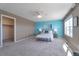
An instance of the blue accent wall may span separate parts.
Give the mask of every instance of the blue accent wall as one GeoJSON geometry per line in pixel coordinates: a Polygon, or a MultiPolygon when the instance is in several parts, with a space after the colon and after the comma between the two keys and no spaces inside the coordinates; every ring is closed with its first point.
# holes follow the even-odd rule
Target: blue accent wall
{"type": "Polygon", "coordinates": [[[35,32],[38,32],[38,28],[39,29],[45,26],[48,26],[48,24],[52,24],[52,29],[56,28],[57,29],[57,33],[58,37],[63,37],[64,35],[63,22],[62,20],[54,20],[50,21],[40,21],[35,23],[35,32]]]}

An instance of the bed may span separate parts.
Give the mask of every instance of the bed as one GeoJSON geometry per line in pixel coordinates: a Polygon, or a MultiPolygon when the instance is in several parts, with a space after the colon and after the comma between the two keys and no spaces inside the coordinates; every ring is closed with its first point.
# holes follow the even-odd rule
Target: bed
{"type": "Polygon", "coordinates": [[[50,31],[47,33],[42,33],[36,36],[36,40],[43,41],[51,42],[53,39],[53,33],[54,32],[50,31]]]}

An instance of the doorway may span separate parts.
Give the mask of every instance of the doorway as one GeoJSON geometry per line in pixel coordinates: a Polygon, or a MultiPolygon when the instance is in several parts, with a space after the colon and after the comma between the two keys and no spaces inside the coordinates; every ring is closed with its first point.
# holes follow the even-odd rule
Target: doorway
{"type": "Polygon", "coordinates": [[[10,44],[16,41],[16,31],[15,33],[16,29],[16,18],[9,16],[5,15],[1,15],[1,19],[2,23],[1,21],[2,26],[1,24],[2,28],[2,35],[1,33],[2,37],[1,39],[2,41],[2,46],[10,44]]]}

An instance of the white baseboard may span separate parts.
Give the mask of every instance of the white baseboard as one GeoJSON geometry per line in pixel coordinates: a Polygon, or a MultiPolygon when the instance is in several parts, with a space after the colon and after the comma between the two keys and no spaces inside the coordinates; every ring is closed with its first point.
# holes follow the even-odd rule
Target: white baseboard
{"type": "Polygon", "coordinates": [[[15,41],[15,43],[25,40],[26,39],[23,39],[15,41]]]}
{"type": "Polygon", "coordinates": [[[31,36],[33,35],[29,35],[29,36],[21,38],[21,40],[16,40],[15,43],[22,41],[26,39],[31,36]]]}

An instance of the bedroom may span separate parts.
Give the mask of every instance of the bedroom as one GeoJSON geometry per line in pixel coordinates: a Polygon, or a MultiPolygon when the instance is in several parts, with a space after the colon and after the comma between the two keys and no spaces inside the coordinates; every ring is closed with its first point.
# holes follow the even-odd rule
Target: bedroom
{"type": "MultiPolygon", "coordinates": [[[[12,55],[15,56],[15,55],[23,55],[23,56],[34,56],[35,55],[35,56],[40,56],[41,55],[41,56],[46,56],[47,55],[47,56],[66,56],[66,55],[74,55],[74,52],[70,52],[70,50],[69,49],[70,47],[66,47],[67,44],[66,44],[64,39],[67,38],[67,39],[70,39],[70,37],[65,36],[64,30],[66,29],[64,28],[64,20],[67,18],[68,18],[70,11],[73,11],[72,9],[74,9],[75,10],[75,6],[79,4],[74,4],[74,3],[56,3],[54,4],[54,3],[39,3],[39,4],[38,3],[30,3],[28,4],[28,3],[20,3],[19,5],[18,3],[2,3],[2,4],[0,4],[0,17],[1,19],[0,19],[0,55],[12,55]],[[10,24],[9,27],[7,28],[6,25],[4,29],[3,22],[4,22],[3,18],[4,19],[4,17],[5,17],[11,20],[14,20],[12,24],[15,24],[11,26],[10,24]],[[4,36],[7,39],[6,37],[9,37],[11,35],[10,31],[14,34],[12,34],[13,36],[11,36],[12,38],[11,39],[15,39],[12,42],[11,41],[9,41],[5,43],[4,41],[7,41],[4,39],[4,36]],[[65,51],[64,47],[66,47],[66,49],[67,51],[65,51]],[[6,29],[11,29],[11,30],[6,30],[6,29]],[[4,49],[3,52],[2,49],[4,49]],[[13,32],[11,30],[13,30],[13,32]],[[51,52],[49,52],[51,50],[51,52]],[[34,53],[36,51],[36,53],[34,53]],[[3,16],[5,16],[3,17],[3,16]],[[6,31],[8,31],[6,32],[6,31]],[[7,33],[9,33],[7,34],[7,33]],[[8,35],[8,34],[10,34],[8,35]],[[5,47],[3,48],[3,47],[5,47]],[[27,51],[25,52],[25,51],[27,51]],[[12,28],[12,29],[11,28],[12,28]],[[5,31],[4,30],[5,30],[5,31]],[[5,34],[6,34],[6,35],[5,34]],[[53,49],[52,49],[53,48],[53,49]],[[15,52],[16,51],[16,52],[15,52]],[[62,52],[62,53],[61,53],[62,52]]],[[[75,45],[75,42],[74,41],[72,41],[72,44],[74,42],[75,45]]],[[[5,21],[7,23],[7,21],[5,21]]],[[[74,12],[75,13],[75,11],[74,12]]],[[[70,46],[68,45],[68,46],[70,46]]],[[[6,19],[7,20],[7,19],[6,19]]],[[[10,21],[11,22],[11,21],[10,21]]],[[[71,40],[70,41],[71,41],[71,40]]],[[[77,53],[76,54],[77,54],[77,53]]]]}

